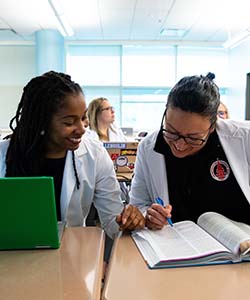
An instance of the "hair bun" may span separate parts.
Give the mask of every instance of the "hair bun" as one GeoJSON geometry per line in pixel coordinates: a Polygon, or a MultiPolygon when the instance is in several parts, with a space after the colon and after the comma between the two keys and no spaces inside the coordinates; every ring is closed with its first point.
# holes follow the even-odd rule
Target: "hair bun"
{"type": "Polygon", "coordinates": [[[215,80],[215,74],[211,72],[209,72],[206,76],[208,79],[212,81],[214,78],[215,80]]]}

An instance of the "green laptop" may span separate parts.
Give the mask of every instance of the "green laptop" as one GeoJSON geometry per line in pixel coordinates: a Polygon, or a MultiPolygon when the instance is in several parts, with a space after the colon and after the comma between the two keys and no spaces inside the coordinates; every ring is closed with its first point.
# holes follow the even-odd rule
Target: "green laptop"
{"type": "Polygon", "coordinates": [[[60,231],[58,228],[54,190],[53,177],[9,177],[7,178],[0,178],[0,208],[0,250],[55,248],[59,248],[63,225],[60,223],[60,231]]]}

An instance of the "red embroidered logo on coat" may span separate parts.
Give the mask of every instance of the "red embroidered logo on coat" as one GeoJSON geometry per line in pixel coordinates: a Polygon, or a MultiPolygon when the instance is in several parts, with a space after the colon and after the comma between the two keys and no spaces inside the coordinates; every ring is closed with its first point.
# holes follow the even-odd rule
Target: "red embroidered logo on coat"
{"type": "Polygon", "coordinates": [[[217,160],[211,165],[210,169],[210,173],[213,178],[218,181],[224,181],[228,178],[230,174],[230,170],[229,166],[225,161],[221,160],[217,160]]]}

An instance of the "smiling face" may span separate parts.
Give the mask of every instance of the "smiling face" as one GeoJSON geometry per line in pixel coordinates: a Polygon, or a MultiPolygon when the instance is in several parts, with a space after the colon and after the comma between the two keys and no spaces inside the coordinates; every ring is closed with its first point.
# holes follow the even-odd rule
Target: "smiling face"
{"type": "Polygon", "coordinates": [[[82,136],[85,132],[87,125],[88,127],[87,109],[84,97],[82,93],[81,94],[68,96],[67,97],[64,104],[58,110],[53,116],[51,121],[47,145],[46,157],[51,158],[60,158],[65,156],[68,149],[69,150],[73,151],[78,148],[81,141],[82,136]]]}
{"type": "Polygon", "coordinates": [[[209,118],[200,115],[195,113],[186,112],[178,108],[168,108],[164,124],[164,129],[170,134],[164,134],[167,133],[163,131],[163,135],[166,142],[169,145],[173,155],[179,158],[183,158],[194,154],[201,150],[204,146],[210,134],[214,129],[211,125],[209,118]],[[193,145],[192,142],[196,143],[198,141],[195,139],[199,139],[197,145],[193,145]],[[182,136],[180,137],[176,136],[175,134],[182,136]]]}

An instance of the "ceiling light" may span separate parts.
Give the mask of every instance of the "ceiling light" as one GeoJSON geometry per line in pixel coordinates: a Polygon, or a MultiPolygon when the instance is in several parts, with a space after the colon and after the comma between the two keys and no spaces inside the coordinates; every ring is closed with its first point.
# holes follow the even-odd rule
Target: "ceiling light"
{"type": "Polygon", "coordinates": [[[231,38],[228,39],[223,45],[224,48],[229,48],[231,49],[239,45],[244,41],[250,37],[250,28],[249,28],[245,30],[240,32],[240,33],[236,35],[231,38]]]}
{"type": "Polygon", "coordinates": [[[67,19],[60,5],[59,1],[55,0],[48,0],[49,3],[56,17],[57,21],[57,25],[58,29],[63,36],[71,36],[75,33],[74,32],[67,19]]]}
{"type": "Polygon", "coordinates": [[[162,36],[175,37],[183,37],[186,31],[185,29],[165,29],[163,28],[160,32],[160,33],[162,36]]]}

